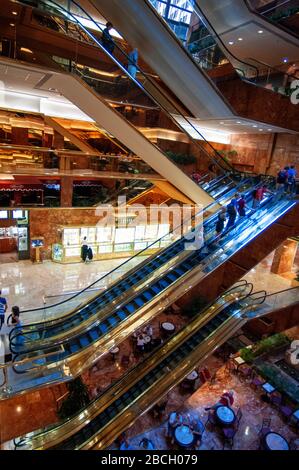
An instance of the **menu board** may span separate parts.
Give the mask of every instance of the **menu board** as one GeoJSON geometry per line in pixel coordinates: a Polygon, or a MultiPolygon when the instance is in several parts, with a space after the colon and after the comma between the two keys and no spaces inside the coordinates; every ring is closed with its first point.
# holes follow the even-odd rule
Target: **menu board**
{"type": "Polygon", "coordinates": [[[127,228],[117,228],[115,231],[115,241],[116,245],[118,243],[133,242],[135,238],[135,227],[129,227],[127,228]]]}
{"type": "Polygon", "coordinates": [[[52,247],[52,259],[55,261],[61,261],[63,256],[63,249],[62,245],[58,244],[53,244],[52,247]]]}
{"type": "Polygon", "coordinates": [[[90,243],[95,243],[96,239],[96,227],[83,227],[82,226],[80,235],[82,241],[85,236],[87,238],[87,242],[90,243]]]}
{"type": "Polygon", "coordinates": [[[80,256],[81,252],[81,248],[79,247],[66,247],[65,250],[65,256],[68,257],[76,257],[80,256]]]}
{"type": "Polygon", "coordinates": [[[144,225],[140,225],[135,227],[135,240],[144,240],[145,236],[145,231],[146,227],[144,225]]]}
{"type": "Polygon", "coordinates": [[[63,242],[64,246],[75,245],[79,245],[80,243],[79,230],[81,229],[75,228],[77,229],[65,228],[64,231],[63,238],[63,242]]]}
{"type": "Polygon", "coordinates": [[[114,231],[115,231],[114,227],[97,227],[97,242],[103,243],[108,242],[112,242],[114,238],[114,231]]]}
{"type": "Polygon", "coordinates": [[[145,239],[154,241],[155,240],[158,238],[158,225],[156,224],[152,225],[147,225],[146,228],[145,235],[145,239]]]}

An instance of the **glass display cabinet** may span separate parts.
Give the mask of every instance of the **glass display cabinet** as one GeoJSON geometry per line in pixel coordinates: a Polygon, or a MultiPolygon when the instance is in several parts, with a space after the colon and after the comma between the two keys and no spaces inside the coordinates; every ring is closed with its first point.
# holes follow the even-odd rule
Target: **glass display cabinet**
{"type": "Polygon", "coordinates": [[[86,238],[85,243],[93,250],[93,260],[110,259],[132,256],[141,250],[146,248],[159,238],[166,236],[159,242],[149,249],[148,254],[154,253],[158,249],[167,245],[170,239],[168,224],[149,224],[147,225],[141,225],[125,227],[77,226],[64,226],[60,227],[61,235],[61,242],[52,245],[52,261],[62,263],[69,263],[81,261],[81,249],[85,236],[86,238]]]}

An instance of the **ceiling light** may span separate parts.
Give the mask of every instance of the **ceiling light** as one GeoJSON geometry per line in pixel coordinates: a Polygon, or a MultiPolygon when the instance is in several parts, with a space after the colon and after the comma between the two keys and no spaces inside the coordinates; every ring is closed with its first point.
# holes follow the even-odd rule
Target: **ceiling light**
{"type": "Polygon", "coordinates": [[[267,129],[268,131],[272,131],[272,129],[267,129]]]}
{"type": "Polygon", "coordinates": [[[263,32],[263,30],[258,30],[258,34],[262,34],[263,32]]]}
{"type": "Polygon", "coordinates": [[[240,37],[239,36],[238,41],[242,41],[244,39],[240,37]]]}
{"type": "Polygon", "coordinates": [[[222,121],[219,123],[222,125],[225,123],[222,121]]]}
{"type": "Polygon", "coordinates": [[[237,121],[237,124],[241,124],[241,121],[237,121]]]}
{"type": "Polygon", "coordinates": [[[229,45],[233,45],[235,43],[233,41],[229,41],[229,45]]]}
{"type": "Polygon", "coordinates": [[[259,129],[259,131],[263,131],[263,129],[259,129]]]}
{"type": "Polygon", "coordinates": [[[284,58],[281,60],[285,63],[289,62],[288,61],[288,58],[284,58]]]}
{"type": "Polygon", "coordinates": [[[16,25],[14,23],[10,23],[10,26],[13,27],[16,25]]]}
{"type": "Polygon", "coordinates": [[[255,128],[259,127],[257,125],[253,125],[254,129],[255,128]]]}
{"type": "Polygon", "coordinates": [[[33,51],[27,48],[23,47],[21,47],[20,50],[22,52],[31,53],[32,55],[33,51]]]}
{"type": "Polygon", "coordinates": [[[18,12],[14,11],[11,12],[11,13],[16,16],[17,14],[18,16],[18,12]]]}

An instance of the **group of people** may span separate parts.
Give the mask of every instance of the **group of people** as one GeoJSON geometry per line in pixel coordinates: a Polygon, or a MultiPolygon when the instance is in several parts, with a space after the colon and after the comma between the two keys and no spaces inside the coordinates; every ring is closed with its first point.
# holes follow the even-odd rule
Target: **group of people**
{"type": "Polygon", "coordinates": [[[195,417],[191,417],[190,414],[183,414],[175,412],[171,412],[169,416],[168,422],[167,435],[171,440],[171,444],[174,444],[175,440],[175,429],[179,426],[184,425],[189,427],[193,433],[194,437],[195,437],[195,441],[193,445],[197,448],[201,445],[202,433],[203,429],[200,425],[200,421],[195,417]]]}
{"type": "Polygon", "coordinates": [[[285,194],[295,195],[297,190],[296,185],[296,179],[297,173],[294,165],[290,165],[292,166],[284,166],[286,167],[280,169],[277,174],[276,185],[277,190],[284,190],[285,194]]]}
{"type": "MultiPolygon", "coordinates": [[[[18,306],[13,306],[11,312],[11,318],[10,322],[7,326],[13,327],[19,329],[20,333],[22,332],[22,328],[23,326],[20,319],[20,310],[18,306]]],[[[8,308],[8,306],[6,298],[2,296],[2,292],[0,289],[0,333],[5,320],[5,315],[8,308]]],[[[21,333],[16,336],[15,342],[15,346],[22,345],[24,342],[24,338],[21,333]]]]}
{"type": "MultiPolygon", "coordinates": [[[[115,47],[115,43],[112,36],[111,36],[110,32],[113,28],[113,26],[111,22],[107,22],[106,25],[105,29],[103,30],[102,37],[101,41],[104,48],[111,54],[113,54],[115,47]]],[[[127,69],[130,75],[134,78],[136,77],[138,60],[138,52],[137,48],[135,48],[128,54],[128,58],[127,69]]]]}

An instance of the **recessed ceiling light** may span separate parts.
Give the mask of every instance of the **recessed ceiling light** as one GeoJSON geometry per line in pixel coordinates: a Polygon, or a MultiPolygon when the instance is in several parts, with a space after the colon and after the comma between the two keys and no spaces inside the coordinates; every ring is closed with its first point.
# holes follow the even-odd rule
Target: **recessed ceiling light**
{"type": "Polygon", "coordinates": [[[229,45],[233,45],[234,43],[234,41],[229,41],[229,45]]]}
{"type": "Polygon", "coordinates": [[[241,124],[241,121],[237,121],[237,124],[241,124]]]}
{"type": "Polygon", "coordinates": [[[12,14],[16,16],[17,14],[18,16],[18,12],[14,11],[12,11],[12,14]]]}
{"type": "Polygon", "coordinates": [[[285,63],[289,62],[288,61],[288,57],[287,59],[286,57],[281,60],[285,63]]]}
{"type": "Polygon", "coordinates": [[[267,129],[268,131],[272,131],[272,129],[267,129]]]}
{"type": "Polygon", "coordinates": [[[32,50],[24,47],[21,47],[20,50],[22,52],[32,53],[31,54],[34,52],[32,50]]]}
{"type": "Polygon", "coordinates": [[[263,32],[263,30],[258,30],[258,34],[262,34],[263,32]]]}
{"type": "Polygon", "coordinates": [[[263,129],[259,129],[259,131],[263,131],[263,129]]]}
{"type": "Polygon", "coordinates": [[[222,125],[225,123],[222,121],[219,123],[222,125]]]}
{"type": "Polygon", "coordinates": [[[240,37],[239,36],[238,41],[242,41],[244,39],[240,37]]]}
{"type": "Polygon", "coordinates": [[[10,23],[10,26],[13,27],[16,25],[14,23],[10,23]]]}
{"type": "Polygon", "coordinates": [[[259,127],[257,125],[253,125],[254,129],[255,128],[259,127]]]}

